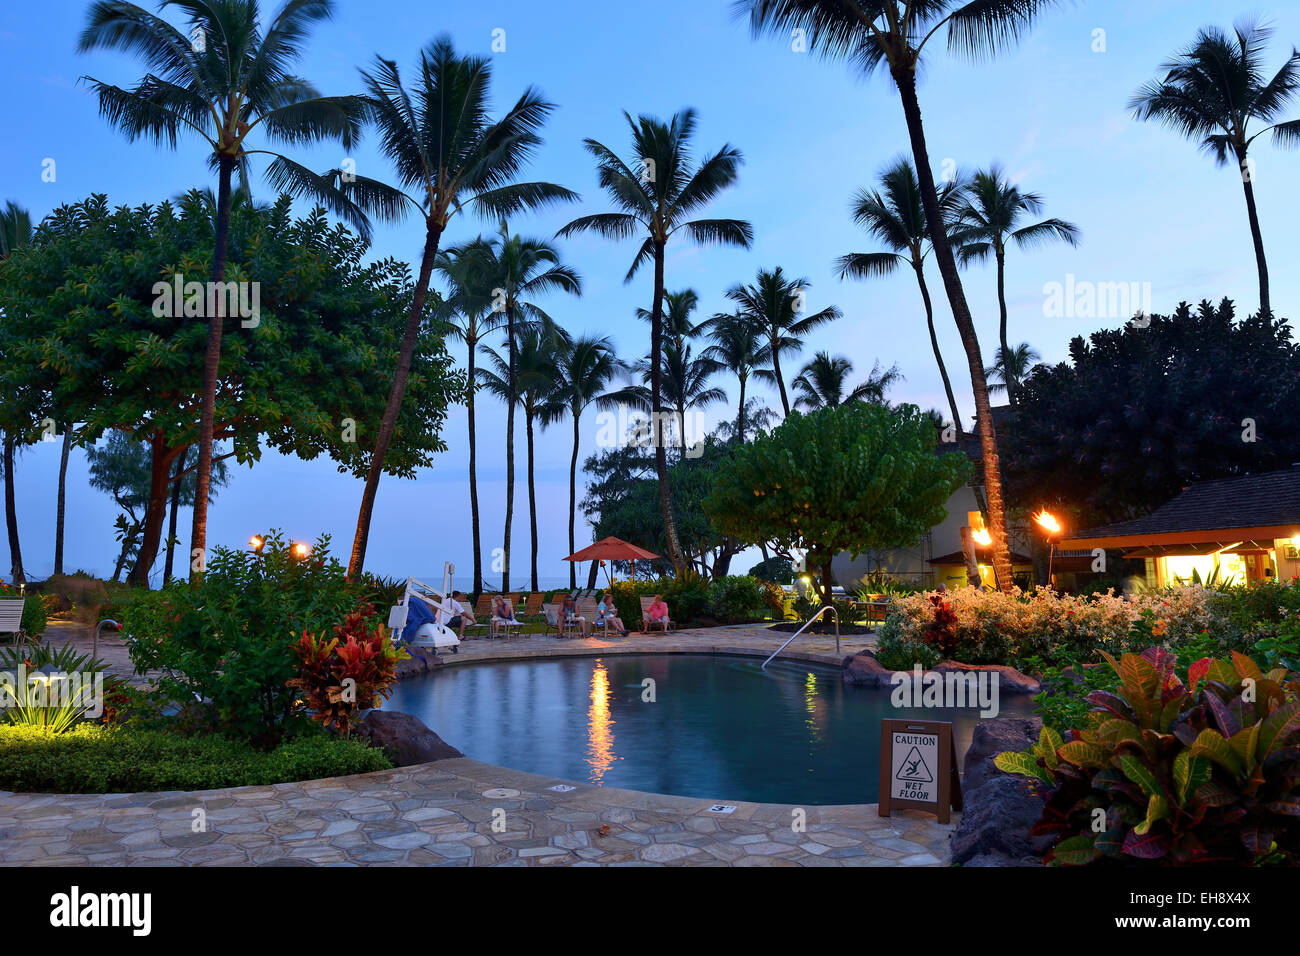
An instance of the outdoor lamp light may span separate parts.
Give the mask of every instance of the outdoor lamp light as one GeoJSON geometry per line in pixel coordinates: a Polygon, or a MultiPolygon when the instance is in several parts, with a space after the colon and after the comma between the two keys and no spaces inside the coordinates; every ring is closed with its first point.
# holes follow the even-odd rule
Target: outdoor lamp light
{"type": "Polygon", "coordinates": [[[971,531],[971,536],[974,541],[981,546],[987,547],[993,542],[990,534],[985,528],[971,531]]]}
{"type": "Polygon", "coordinates": [[[251,550],[258,554],[261,553],[265,543],[263,538],[258,535],[252,535],[249,540],[249,545],[251,550]]]}
{"type": "Polygon", "coordinates": [[[294,544],[292,548],[294,556],[299,559],[306,559],[310,553],[310,548],[307,544],[300,542],[294,544]]]}
{"type": "Polygon", "coordinates": [[[1055,517],[1044,508],[1034,516],[1035,522],[1044,530],[1049,541],[1049,563],[1048,576],[1050,587],[1052,580],[1052,568],[1054,556],[1054,536],[1060,534],[1061,526],[1055,517]]]}

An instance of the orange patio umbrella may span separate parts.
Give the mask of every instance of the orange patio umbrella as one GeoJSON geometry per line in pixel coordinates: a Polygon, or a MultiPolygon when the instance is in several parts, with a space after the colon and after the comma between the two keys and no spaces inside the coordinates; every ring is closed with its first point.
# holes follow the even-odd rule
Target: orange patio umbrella
{"type": "Polygon", "coordinates": [[[654,559],[660,556],[611,535],[564,558],[565,561],[609,561],[618,560],[629,561],[654,559]]]}

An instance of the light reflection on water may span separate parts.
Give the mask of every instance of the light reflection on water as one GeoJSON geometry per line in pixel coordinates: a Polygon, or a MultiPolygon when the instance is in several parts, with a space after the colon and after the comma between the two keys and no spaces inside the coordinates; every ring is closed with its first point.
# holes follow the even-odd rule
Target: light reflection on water
{"type": "MultiPolygon", "coordinates": [[[[778,660],[762,671],[759,660],[695,655],[620,655],[601,658],[567,658],[457,665],[399,684],[385,708],[414,714],[467,756],[493,764],[592,784],[721,800],[748,800],[810,805],[876,801],[881,718],[952,720],[959,762],[977,722],[973,711],[894,709],[888,691],[844,686],[839,670],[778,660]],[[641,699],[646,677],[655,679],[655,702],[641,699]]],[[[1029,698],[1005,696],[1001,702],[1002,716],[1025,716],[1033,711],[1029,698]]]]}

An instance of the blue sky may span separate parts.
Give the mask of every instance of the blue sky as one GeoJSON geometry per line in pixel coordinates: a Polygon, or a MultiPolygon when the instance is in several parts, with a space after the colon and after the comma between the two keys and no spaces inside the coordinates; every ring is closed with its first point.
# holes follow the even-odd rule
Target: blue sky
{"type": "MultiPolygon", "coordinates": [[[[823,349],[848,356],[863,376],[875,361],[898,365],[906,379],[890,397],[946,410],[915,284],[908,273],[867,283],[837,281],[832,264],[844,252],[875,249],[846,214],[851,195],[908,146],[898,98],[885,76],[862,80],[843,65],[792,51],[789,41],[752,39],[725,2],[669,0],[629,8],[592,0],[554,4],[396,0],[338,0],[336,18],[313,31],[298,71],[328,94],[357,91],[357,69],[382,53],[411,73],[418,49],[441,32],[451,34],[459,49],[493,57],[495,102],[500,106],[534,83],[558,106],[528,177],[559,182],[581,193],[581,203],[514,221],[514,231],[548,237],[573,216],[607,209],[582,140],[589,136],[628,153],[623,110],[666,116],[687,105],[698,110],[701,151],[732,143],[746,156],[739,180],[707,213],[750,220],[756,233],[753,249],[671,247],[666,268],[668,289],[696,288],[702,317],[725,308],[724,289],[776,264],[810,280],[809,308],[838,304],[845,318],[811,337],[804,355],[823,349]],[[492,52],[493,30],[505,30],[505,52],[492,52]]],[[[999,162],[1022,187],[1043,195],[1046,214],[1069,219],[1083,230],[1080,247],[1051,246],[1008,256],[1010,338],[1031,343],[1049,362],[1063,359],[1071,336],[1122,323],[1123,317],[1045,317],[1044,286],[1073,274],[1077,281],[1150,283],[1153,308],[1163,313],[1180,301],[1231,296],[1246,310],[1258,307],[1255,272],[1240,180],[1170,131],[1130,119],[1127,98],[1206,23],[1226,27],[1241,13],[1260,13],[1276,28],[1267,63],[1271,73],[1300,40],[1300,10],[1291,4],[1251,7],[1207,0],[1080,3],[1046,16],[1018,50],[992,63],[970,64],[934,46],[919,91],[932,161],[971,169],[999,162]],[[1095,30],[1104,30],[1105,52],[1095,52],[1095,30]]],[[[80,0],[49,0],[0,8],[0,83],[8,93],[0,124],[0,200],[16,200],[39,218],[56,206],[105,191],[113,204],[155,202],[210,181],[199,141],[184,141],[175,152],[127,142],[98,116],[95,100],[77,79],[84,74],[126,86],[140,75],[139,64],[116,53],[78,55],[74,47],[89,4],[80,0]],[[42,162],[56,161],[56,181],[42,182],[42,162]]],[[[446,422],[447,451],[413,481],[384,478],[377,502],[367,566],[383,574],[432,573],[451,559],[465,584],[471,567],[465,409],[455,408],[446,422]]],[[[240,468],[210,512],[209,543],[242,544],[252,531],[278,526],[297,539],[330,532],[340,553],[349,550],[361,485],[323,461],[304,462],[267,453],[254,468],[240,468]]],[[[583,237],[557,241],[563,257],[584,276],[583,297],[556,295],[544,304],[567,329],[611,334],[628,360],[644,352],[649,335],[633,310],[650,305],[650,272],[622,284],[635,245],[583,237]]],[[[1289,317],[1300,280],[1288,266],[1298,251],[1285,226],[1300,214],[1293,178],[1299,157],[1260,140],[1256,148],[1255,182],[1276,310],[1289,317]]],[[[38,577],[51,571],[58,445],[29,447],[19,462],[17,491],[25,564],[38,577]]],[[[537,466],[541,576],[566,577],[569,427],[541,433],[537,466]]],[[[89,489],[84,455],[75,452],[69,469],[67,567],[108,573],[115,555],[112,500],[89,489]]],[[[478,419],[484,552],[499,546],[504,508],[504,408],[483,399],[478,419]]],[[[940,340],[965,417],[973,411],[961,347],[934,272],[930,273],[940,340]]],[[[964,279],[987,357],[995,344],[997,315],[993,267],[974,267],[964,279]]],[[[414,222],[376,228],[374,255],[417,259],[423,231],[414,222]]],[[[528,565],[527,501],[520,468],[512,559],[516,585],[528,565]]],[[[353,154],[362,175],[384,177],[389,172],[371,137],[353,154]]],[[[453,221],[446,240],[459,242],[493,226],[467,217],[453,221]]],[[[315,168],[338,165],[342,151],[325,147],[299,156],[315,168]]],[[[735,414],[735,381],[718,378],[731,399],[709,419],[735,414]]],[[[596,446],[595,416],[583,429],[583,457],[596,446]]],[[[0,569],[10,567],[6,544],[0,540],[0,569]]]]}

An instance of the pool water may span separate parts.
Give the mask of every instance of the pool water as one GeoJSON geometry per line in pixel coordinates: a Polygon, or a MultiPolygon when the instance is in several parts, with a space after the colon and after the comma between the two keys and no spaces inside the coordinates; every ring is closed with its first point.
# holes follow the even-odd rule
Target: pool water
{"type": "MultiPolygon", "coordinates": [[[[888,689],[847,687],[837,669],[774,660],[764,672],[759,659],[698,655],[632,655],[595,658],[567,658],[457,665],[399,683],[385,708],[413,714],[468,757],[488,763],[590,784],[710,799],[821,805],[877,802],[881,718],[952,721],[959,762],[964,755],[979,717],[978,709],[894,708],[888,689]],[[646,678],[653,679],[654,702],[644,700],[646,678]]],[[[1002,696],[999,716],[1028,716],[1033,710],[1028,696],[1002,696]]]]}

